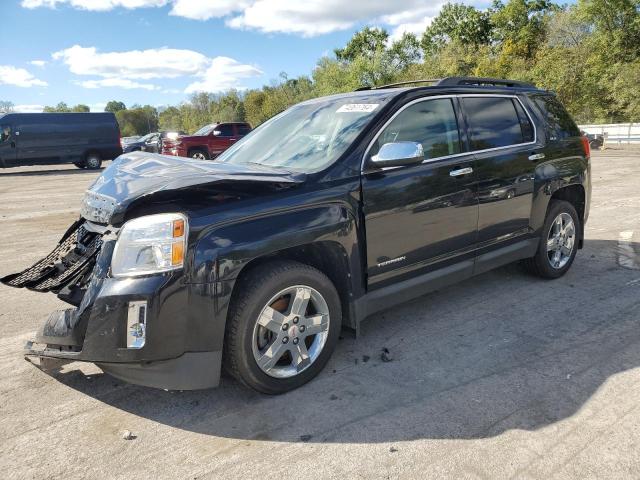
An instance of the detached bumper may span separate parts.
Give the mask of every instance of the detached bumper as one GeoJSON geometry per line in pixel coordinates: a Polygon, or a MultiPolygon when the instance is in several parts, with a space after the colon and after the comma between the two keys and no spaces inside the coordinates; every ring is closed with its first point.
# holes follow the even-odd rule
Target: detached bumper
{"type": "MultiPolygon", "coordinates": [[[[150,387],[168,390],[187,390],[204,389],[218,386],[220,378],[222,352],[198,352],[196,353],[186,353],[175,359],[152,362],[126,363],[96,363],[104,372],[129,383],[150,387]]],[[[27,360],[44,371],[50,371],[55,370],[68,363],[79,360],[74,354],[30,341],[26,343],[24,353],[27,360]]]]}
{"type": "Polygon", "coordinates": [[[93,279],[98,285],[86,293],[96,292],[87,306],[52,312],[32,342],[28,342],[25,348],[25,356],[43,369],[52,369],[65,362],[82,361],[95,363],[106,373],[130,383],[170,390],[184,390],[210,388],[219,385],[222,359],[222,331],[216,336],[216,324],[213,320],[215,285],[191,285],[182,283],[180,276],[162,275],[132,279],[93,279]],[[144,304],[146,311],[144,340],[141,346],[133,346],[129,343],[130,305],[144,304]]]}

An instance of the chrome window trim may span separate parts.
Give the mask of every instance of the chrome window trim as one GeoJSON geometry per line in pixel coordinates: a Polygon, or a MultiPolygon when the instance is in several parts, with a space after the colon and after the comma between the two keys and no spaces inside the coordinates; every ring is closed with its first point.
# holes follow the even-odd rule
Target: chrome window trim
{"type": "MultiPolygon", "coordinates": [[[[373,145],[382,133],[395,118],[407,108],[415,104],[439,99],[476,98],[496,97],[501,98],[509,98],[514,99],[519,102],[533,127],[534,135],[533,141],[486,149],[458,153],[424,160],[422,164],[469,155],[502,150],[510,148],[537,144],[537,128],[530,113],[522,101],[517,95],[509,94],[453,94],[451,95],[439,95],[419,98],[411,101],[404,105],[387,120],[369,143],[361,162],[361,172],[364,172],[366,160],[373,145]]],[[[385,171],[404,167],[400,166],[394,166],[392,167],[383,167],[381,170],[385,171]]],[[[461,133],[460,125],[458,125],[459,132],[461,133]]],[[[455,104],[453,106],[455,112],[455,104]]],[[[456,121],[458,120],[456,115],[456,121]]]]}

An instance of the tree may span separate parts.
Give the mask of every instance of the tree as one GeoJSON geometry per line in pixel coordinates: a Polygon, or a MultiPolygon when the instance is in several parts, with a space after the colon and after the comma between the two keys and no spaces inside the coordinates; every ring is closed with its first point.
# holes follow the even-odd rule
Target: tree
{"type": "Polygon", "coordinates": [[[490,14],[490,20],[493,27],[492,31],[493,41],[501,45],[507,55],[515,57],[522,57],[532,61],[538,48],[546,38],[546,26],[548,18],[555,12],[559,10],[558,6],[547,0],[509,0],[504,5],[500,0],[496,0],[490,14]]]}
{"type": "Polygon", "coordinates": [[[55,106],[45,106],[43,110],[44,112],[53,113],[67,113],[71,112],[71,110],[65,102],[60,102],[55,106]]]}
{"type": "Polygon", "coordinates": [[[10,113],[14,111],[14,106],[13,102],[10,101],[0,100],[0,113],[10,113]]]}
{"type": "Polygon", "coordinates": [[[442,9],[438,15],[427,28],[422,37],[421,45],[426,55],[434,54],[449,43],[474,46],[489,44],[491,37],[491,25],[489,12],[479,10],[472,6],[452,3],[447,3],[442,9]]]}
{"type": "Polygon", "coordinates": [[[361,57],[372,59],[377,53],[385,50],[389,35],[387,31],[381,28],[377,28],[365,27],[364,29],[354,34],[345,47],[334,50],[337,59],[346,62],[352,62],[361,57]]]}
{"type": "Polygon", "coordinates": [[[119,101],[112,100],[107,103],[104,110],[106,112],[110,112],[115,113],[119,111],[124,110],[126,109],[126,105],[123,102],[119,101]]]}
{"type": "Polygon", "coordinates": [[[73,107],[72,107],[71,111],[74,112],[86,113],[90,112],[90,107],[84,104],[78,104],[73,107]]]}

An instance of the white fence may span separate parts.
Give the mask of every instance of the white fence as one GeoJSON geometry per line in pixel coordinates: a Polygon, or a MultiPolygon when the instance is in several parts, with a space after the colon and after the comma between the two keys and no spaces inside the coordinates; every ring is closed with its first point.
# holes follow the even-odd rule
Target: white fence
{"type": "Polygon", "coordinates": [[[626,123],[624,124],[613,124],[591,125],[580,125],[579,128],[589,134],[603,135],[605,139],[605,144],[613,145],[618,144],[640,144],[640,123],[626,123]]]}

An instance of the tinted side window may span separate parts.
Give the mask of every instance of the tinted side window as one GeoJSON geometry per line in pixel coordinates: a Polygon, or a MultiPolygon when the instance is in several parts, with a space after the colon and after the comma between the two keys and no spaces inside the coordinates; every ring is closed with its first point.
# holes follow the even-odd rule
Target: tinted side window
{"type": "Polygon", "coordinates": [[[520,144],[524,142],[522,129],[519,117],[512,99],[503,97],[473,97],[462,99],[467,116],[471,146],[474,151],[520,144]]]}
{"type": "Polygon", "coordinates": [[[0,125],[0,143],[3,143],[7,141],[11,138],[11,126],[9,125],[0,125]]]}
{"type": "Polygon", "coordinates": [[[526,113],[520,102],[514,100],[514,104],[519,118],[524,143],[525,142],[533,142],[535,139],[535,134],[533,125],[530,119],[526,113]]]}
{"type": "Polygon", "coordinates": [[[383,130],[370,151],[371,156],[377,154],[381,146],[387,143],[409,141],[421,143],[424,149],[425,159],[432,159],[453,154],[460,153],[460,139],[456,116],[451,99],[437,99],[419,102],[408,107],[404,110],[383,130]]]}
{"type": "Polygon", "coordinates": [[[238,125],[238,134],[241,136],[247,135],[251,130],[251,129],[252,128],[247,125],[238,125]]]}
{"type": "Polygon", "coordinates": [[[217,126],[216,129],[221,132],[220,136],[227,137],[233,136],[234,135],[233,130],[233,126],[229,124],[224,124],[217,126]]]}
{"type": "Polygon", "coordinates": [[[559,101],[554,96],[546,95],[537,95],[532,98],[545,118],[550,140],[559,140],[575,136],[580,136],[580,132],[578,127],[559,101]]]}

